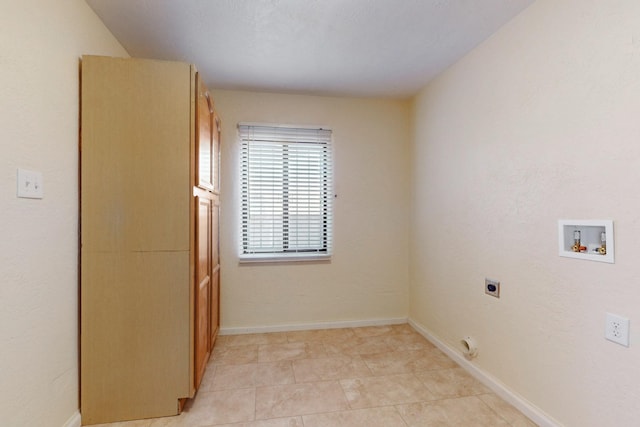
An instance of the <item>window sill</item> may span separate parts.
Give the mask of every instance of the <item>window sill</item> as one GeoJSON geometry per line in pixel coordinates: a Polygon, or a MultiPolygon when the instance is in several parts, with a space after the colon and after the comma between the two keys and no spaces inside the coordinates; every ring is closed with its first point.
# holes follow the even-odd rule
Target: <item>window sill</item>
{"type": "Polygon", "coordinates": [[[239,264],[255,264],[278,263],[288,263],[311,262],[327,262],[331,260],[331,255],[317,254],[253,254],[249,255],[239,255],[239,264]]]}

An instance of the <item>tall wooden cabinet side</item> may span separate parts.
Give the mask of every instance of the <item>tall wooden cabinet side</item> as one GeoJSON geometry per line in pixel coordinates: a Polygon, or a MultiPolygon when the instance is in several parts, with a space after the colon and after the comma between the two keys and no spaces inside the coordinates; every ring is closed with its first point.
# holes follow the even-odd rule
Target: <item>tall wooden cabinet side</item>
{"type": "Polygon", "coordinates": [[[192,202],[194,142],[194,68],[186,64],[155,61],[84,56],[81,65],[81,88],[80,291],[80,362],[82,423],[91,424],[178,414],[178,398],[191,397],[195,389],[193,368],[194,206],[192,202]]]}

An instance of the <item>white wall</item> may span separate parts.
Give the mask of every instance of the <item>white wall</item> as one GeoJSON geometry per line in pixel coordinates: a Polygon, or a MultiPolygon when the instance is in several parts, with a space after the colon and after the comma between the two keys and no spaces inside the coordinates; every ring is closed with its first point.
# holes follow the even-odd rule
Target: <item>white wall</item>
{"type": "Polygon", "coordinates": [[[473,363],[566,426],[625,426],[638,425],[640,393],[640,271],[637,264],[640,245],[640,200],[637,193],[640,180],[640,3],[636,0],[539,0],[508,25],[431,83],[415,99],[414,118],[415,138],[412,150],[413,167],[410,317],[453,348],[461,349],[459,341],[466,333],[478,339],[480,353],[473,363]],[[615,232],[615,265],[558,257],[557,219],[614,219],[615,232]],[[605,311],[631,317],[631,346],[627,349],[604,339],[605,311]],[[484,277],[502,280],[501,299],[483,295],[484,277]]]}
{"type": "Polygon", "coordinates": [[[409,101],[341,98],[227,91],[213,91],[214,103],[222,118],[221,275],[222,329],[233,330],[295,326],[323,323],[406,318],[408,309],[408,179],[409,113],[409,101]],[[338,198],[334,200],[334,256],[330,263],[275,265],[238,265],[240,227],[239,180],[239,147],[236,130],[237,122],[259,122],[324,126],[333,129],[335,185],[338,198]]]}
{"type": "Polygon", "coordinates": [[[123,55],[127,54],[82,0],[46,1],[45,0],[3,1],[0,10],[0,273],[0,426],[61,426],[78,415],[77,273],[79,74],[79,56],[85,53],[123,55]],[[41,171],[44,179],[44,200],[16,199],[16,171],[18,167],[41,171]]]}

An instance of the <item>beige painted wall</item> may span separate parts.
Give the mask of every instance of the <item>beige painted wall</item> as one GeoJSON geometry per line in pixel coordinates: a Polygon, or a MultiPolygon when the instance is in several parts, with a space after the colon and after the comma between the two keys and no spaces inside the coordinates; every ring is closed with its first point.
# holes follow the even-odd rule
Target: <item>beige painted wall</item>
{"type": "Polygon", "coordinates": [[[567,426],[629,426],[638,424],[640,393],[640,272],[638,265],[640,226],[638,187],[640,180],[640,3],[635,0],[617,1],[586,0],[539,0],[513,21],[426,87],[415,99],[414,120],[412,215],[410,317],[452,347],[461,349],[459,341],[466,333],[477,339],[480,351],[473,363],[567,426]],[[558,257],[557,219],[613,219],[615,230],[615,265],[558,257]],[[631,317],[631,347],[625,348],[604,339],[605,311],[631,317]],[[502,280],[502,292],[499,300],[483,294],[484,277],[502,280]]]}
{"type": "Polygon", "coordinates": [[[85,53],[120,55],[127,54],[82,0],[47,1],[45,0],[3,1],[0,17],[0,237],[0,426],[61,426],[78,413],[77,299],[78,145],[79,56],[85,53]],[[16,199],[16,171],[18,167],[42,171],[44,181],[44,200],[16,199]]]}
{"type": "Polygon", "coordinates": [[[321,323],[406,318],[408,307],[408,189],[409,101],[325,97],[228,91],[214,91],[214,103],[222,118],[222,148],[221,275],[222,329],[273,328],[321,323]],[[335,188],[338,195],[334,205],[334,257],[329,264],[238,265],[240,225],[239,184],[239,147],[236,128],[237,122],[253,122],[319,125],[333,129],[334,143],[335,188]]]}

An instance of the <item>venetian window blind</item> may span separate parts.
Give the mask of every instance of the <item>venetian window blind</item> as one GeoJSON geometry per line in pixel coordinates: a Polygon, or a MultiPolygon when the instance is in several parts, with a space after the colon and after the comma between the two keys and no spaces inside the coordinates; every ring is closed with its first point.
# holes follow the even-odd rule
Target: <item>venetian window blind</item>
{"type": "Polygon", "coordinates": [[[238,124],[241,146],[241,258],[249,259],[329,257],[332,252],[332,215],[332,131],[327,129],[245,124],[238,124]]]}

